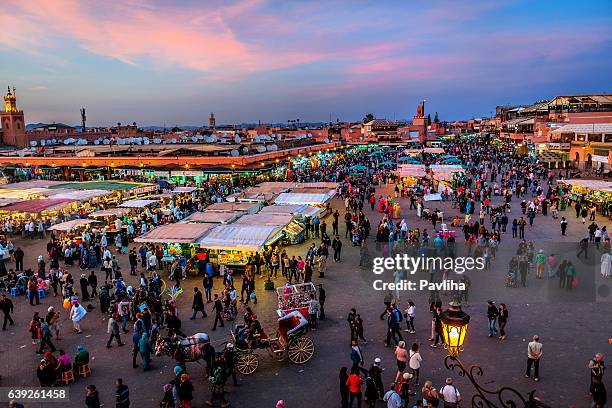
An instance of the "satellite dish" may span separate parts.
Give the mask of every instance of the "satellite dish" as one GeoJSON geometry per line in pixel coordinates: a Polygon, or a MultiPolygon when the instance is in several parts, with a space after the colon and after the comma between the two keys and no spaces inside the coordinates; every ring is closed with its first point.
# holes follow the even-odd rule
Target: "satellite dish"
{"type": "Polygon", "coordinates": [[[223,138],[219,141],[221,144],[225,144],[226,143],[226,139],[224,138],[223,138]]]}
{"type": "Polygon", "coordinates": [[[100,143],[100,141],[101,140],[97,139],[93,141],[94,145],[99,145],[100,143]]]}
{"type": "Polygon", "coordinates": [[[236,135],[234,138],[234,142],[236,143],[240,143],[241,141],[241,140],[240,136],[236,135]]]}
{"type": "Polygon", "coordinates": [[[17,154],[19,157],[23,157],[25,156],[25,152],[23,151],[18,151],[17,154]]]}
{"type": "Polygon", "coordinates": [[[175,138],[173,138],[169,141],[173,144],[176,144],[177,143],[177,139],[175,138]]]}
{"type": "Polygon", "coordinates": [[[33,147],[37,146],[38,142],[36,141],[32,141],[31,140],[30,145],[33,147]]]}
{"type": "Polygon", "coordinates": [[[108,145],[110,144],[110,140],[108,138],[104,138],[106,139],[103,139],[103,143],[104,145],[108,145]]]}
{"type": "Polygon", "coordinates": [[[143,142],[144,145],[149,145],[150,142],[149,142],[148,138],[145,138],[145,140],[143,142]]]}
{"type": "Polygon", "coordinates": [[[326,143],[329,143],[329,138],[327,138],[323,141],[326,143]]]}
{"type": "Polygon", "coordinates": [[[264,153],[266,151],[266,147],[261,145],[259,146],[257,146],[256,149],[259,153],[264,153]]]}
{"type": "Polygon", "coordinates": [[[234,157],[239,156],[239,154],[238,150],[234,149],[232,149],[230,153],[230,155],[234,157]]]}
{"type": "Polygon", "coordinates": [[[57,139],[53,138],[55,139],[52,139],[52,143],[55,144],[57,143],[57,139]]]}
{"type": "Polygon", "coordinates": [[[196,143],[198,140],[199,139],[195,136],[194,136],[191,138],[192,142],[196,143]]]}
{"type": "Polygon", "coordinates": [[[153,141],[154,144],[161,144],[161,139],[159,138],[154,138],[153,141]]]}
{"type": "Polygon", "coordinates": [[[248,147],[244,146],[242,149],[242,150],[244,154],[248,154],[249,150],[248,147]]]}

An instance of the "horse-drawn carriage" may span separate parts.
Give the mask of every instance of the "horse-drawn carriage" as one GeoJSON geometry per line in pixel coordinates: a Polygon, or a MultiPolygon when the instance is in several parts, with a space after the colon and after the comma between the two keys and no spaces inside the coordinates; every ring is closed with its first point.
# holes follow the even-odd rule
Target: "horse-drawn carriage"
{"type": "Polygon", "coordinates": [[[245,376],[255,372],[259,364],[259,357],[255,350],[264,349],[278,361],[283,361],[287,357],[292,363],[303,364],[309,361],[315,353],[314,341],[306,335],[308,322],[300,311],[291,311],[278,319],[278,329],[274,337],[269,337],[262,331],[255,333],[251,332],[243,325],[237,326],[232,333],[234,348],[236,355],[236,370],[245,376]]]}

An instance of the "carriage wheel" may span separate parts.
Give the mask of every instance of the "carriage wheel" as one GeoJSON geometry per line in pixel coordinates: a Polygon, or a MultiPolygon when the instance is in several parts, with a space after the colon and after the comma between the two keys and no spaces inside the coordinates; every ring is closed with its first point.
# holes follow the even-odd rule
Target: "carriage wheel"
{"type": "Polygon", "coordinates": [[[315,346],[313,340],[308,337],[303,336],[296,339],[290,342],[288,346],[288,355],[289,359],[292,363],[299,364],[303,364],[310,360],[314,354],[315,350],[315,346]]]}
{"type": "Polygon", "coordinates": [[[243,353],[238,356],[236,363],[236,367],[239,373],[245,375],[249,375],[255,372],[257,368],[259,363],[258,356],[252,353],[243,353]]]}

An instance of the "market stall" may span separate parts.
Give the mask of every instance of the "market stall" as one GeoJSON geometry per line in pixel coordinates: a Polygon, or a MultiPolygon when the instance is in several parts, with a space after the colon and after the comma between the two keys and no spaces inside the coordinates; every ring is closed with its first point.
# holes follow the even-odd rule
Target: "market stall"
{"type": "Polygon", "coordinates": [[[130,208],[108,208],[110,209],[101,210],[93,212],[87,215],[90,217],[98,218],[113,217],[113,216],[120,217],[130,212],[130,208]]]}
{"type": "Polygon", "coordinates": [[[99,221],[91,219],[76,219],[72,220],[53,225],[48,230],[54,231],[69,232],[76,229],[87,226],[93,223],[98,223],[99,221]]]}
{"type": "Polygon", "coordinates": [[[608,181],[600,180],[576,179],[569,179],[565,180],[559,180],[559,184],[564,185],[570,188],[570,198],[574,201],[578,201],[585,200],[594,204],[599,208],[604,205],[606,205],[612,201],[612,182],[608,181]]]}
{"type": "Polygon", "coordinates": [[[462,165],[456,164],[434,164],[430,166],[430,171],[435,179],[440,180],[448,181],[452,181],[456,173],[464,173],[465,171],[462,165]]]}
{"type": "Polygon", "coordinates": [[[197,241],[200,246],[209,250],[210,258],[210,262],[215,262],[220,265],[235,266],[246,266],[250,255],[254,253],[262,250],[264,246],[272,244],[282,237],[282,230],[276,226],[260,225],[234,224],[221,224],[214,227],[204,236],[197,241]]]}
{"type": "Polygon", "coordinates": [[[262,203],[236,202],[223,202],[212,204],[206,208],[206,212],[237,212],[242,213],[253,214],[257,213],[262,206],[262,203]]]}
{"type": "Polygon", "coordinates": [[[202,237],[215,226],[215,224],[203,223],[194,223],[190,224],[184,223],[173,223],[159,226],[148,232],[134,239],[135,242],[165,244],[169,243],[190,244],[196,243],[202,237]]]}
{"type": "Polygon", "coordinates": [[[397,167],[396,173],[399,181],[402,185],[413,186],[417,184],[420,178],[426,177],[425,165],[419,164],[402,164],[397,167]]]}
{"type": "Polygon", "coordinates": [[[312,217],[320,214],[325,211],[324,208],[312,206],[305,204],[274,204],[274,205],[263,207],[260,211],[260,213],[285,214],[290,214],[303,217],[312,217]]]}
{"type": "Polygon", "coordinates": [[[336,191],[329,191],[325,193],[281,193],[275,200],[275,204],[296,204],[316,206],[323,207],[327,207],[329,202],[333,197],[336,191]]]}
{"type": "Polygon", "coordinates": [[[143,208],[159,203],[160,200],[154,199],[134,199],[136,200],[131,200],[124,202],[120,204],[119,205],[120,208],[143,208]]]}
{"type": "Polygon", "coordinates": [[[190,215],[180,222],[185,223],[207,223],[224,224],[228,224],[233,222],[240,217],[242,213],[229,211],[225,212],[221,211],[204,211],[200,212],[196,212],[190,215]]]}

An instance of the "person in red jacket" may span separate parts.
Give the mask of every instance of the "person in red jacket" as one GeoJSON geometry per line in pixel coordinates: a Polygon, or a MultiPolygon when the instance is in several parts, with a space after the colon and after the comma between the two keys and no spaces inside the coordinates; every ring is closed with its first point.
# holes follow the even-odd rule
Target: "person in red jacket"
{"type": "Polygon", "coordinates": [[[362,393],[361,388],[362,388],[363,380],[359,375],[359,371],[353,370],[347,379],[346,384],[349,389],[349,408],[353,408],[353,402],[356,398],[357,402],[357,408],[361,408],[362,393]]]}

